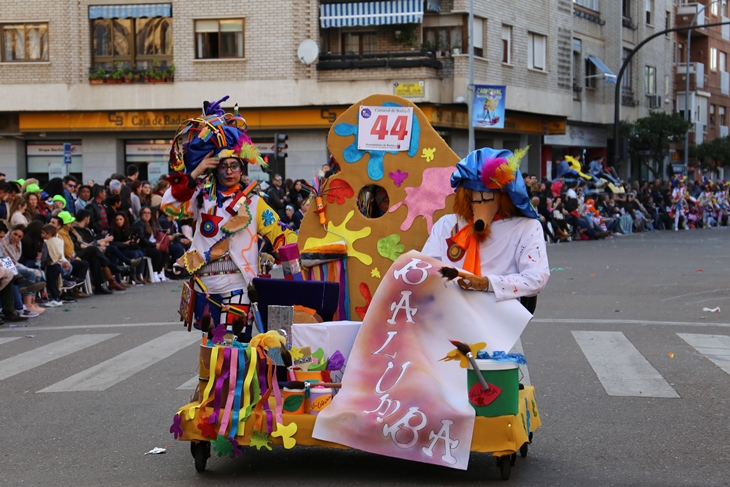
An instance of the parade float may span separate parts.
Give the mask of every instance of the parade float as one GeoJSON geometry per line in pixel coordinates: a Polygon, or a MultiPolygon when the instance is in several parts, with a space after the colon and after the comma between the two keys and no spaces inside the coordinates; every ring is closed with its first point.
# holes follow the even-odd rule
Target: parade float
{"type": "MultiPolygon", "coordinates": [[[[532,316],[518,299],[495,299],[495,292],[465,292],[464,284],[450,281],[443,269],[464,258],[457,246],[445,263],[420,252],[438,219],[452,212],[455,197],[450,178],[460,160],[432,127],[418,107],[401,97],[375,94],[353,105],[334,122],[327,143],[338,170],[326,180],[312,184],[315,202],[304,218],[297,243],[278,248],[285,279],[255,278],[250,289],[250,325],[234,331],[223,323],[204,323],[199,356],[199,384],[190,401],[176,412],[170,431],[176,439],[189,442],[197,471],[204,471],[210,455],[238,457],[244,448],[269,449],[278,445],[286,449],[305,446],[354,448],[371,453],[466,470],[471,452],[487,452],[496,457],[502,479],[507,479],[518,452],[525,457],[534,431],[541,425],[533,387],[520,384],[521,354],[508,354],[532,316]]],[[[188,300],[184,295],[179,313],[187,324],[194,322],[188,300]]]]}

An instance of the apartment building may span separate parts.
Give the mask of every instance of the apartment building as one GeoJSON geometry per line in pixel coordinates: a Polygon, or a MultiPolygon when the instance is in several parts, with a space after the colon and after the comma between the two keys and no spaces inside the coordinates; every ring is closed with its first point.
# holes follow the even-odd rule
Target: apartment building
{"type": "MultiPolygon", "coordinates": [[[[730,53],[730,25],[706,27],[676,33],[676,73],[674,87],[676,94],[676,111],[685,115],[685,109],[689,110],[689,119],[694,122],[694,130],[689,134],[689,147],[710,141],[718,137],[725,137],[729,135],[730,97],[730,73],[728,73],[728,53],[730,53]],[[689,64],[687,64],[687,49],[689,45],[689,64]]],[[[700,26],[728,21],[728,0],[704,0],[700,2],[676,2],[676,23],[678,27],[694,25],[700,26]]],[[[684,146],[678,146],[674,156],[674,162],[679,165],[683,163],[684,146]]]]}
{"type": "MultiPolygon", "coordinates": [[[[287,177],[310,179],[328,158],[326,136],[335,118],[354,102],[374,93],[393,93],[408,97],[421,108],[436,129],[459,155],[466,155],[468,143],[468,0],[319,1],[315,0],[171,0],[154,3],[137,0],[6,0],[0,13],[0,41],[0,167],[11,177],[33,176],[43,180],[69,172],[98,182],[131,163],[139,164],[143,177],[153,180],[165,172],[169,144],[180,121],[198,114],[203,101],[230,95],[229,106],[238,103],[252,137],[263,153],[271,152],[276,132],[288,134],[288,159],[273,166],[287,177]],[[317,58],[299,57],[304,41],[315,41],[319,52],[317,58]]],[[[671,20],[671,0],[523,0],[508,2],[474,0],[475,85],[506,85],[506,111],[503,129],[476,129],[476,147],[514,148],[531,145],[523,170],[540,175],[551,175],[554,160],[577,148],[606,151],[606,130],[613,122],[613,86],[609,83],[627,50],[671,20]]],[[[665,109],[671,74],[672,39],[658,40],[639,51],[622,82],[621,118],[639,118],[652,109],[665,109]]]]}

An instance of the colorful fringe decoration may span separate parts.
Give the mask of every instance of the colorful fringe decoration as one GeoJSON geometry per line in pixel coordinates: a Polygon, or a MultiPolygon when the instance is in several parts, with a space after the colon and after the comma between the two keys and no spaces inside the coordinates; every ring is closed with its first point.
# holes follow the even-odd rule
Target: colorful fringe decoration
{"type": "Polygon", "coordinates": [[[350,320],[350,300],[348,286],[346,259],[343,258],[338,260],[328,262],[303,269],[304,279],[308,281],[314,281],[335,282],[339,283],[339,296],[338,307],[333,316],[337,320],[350,320]]]}

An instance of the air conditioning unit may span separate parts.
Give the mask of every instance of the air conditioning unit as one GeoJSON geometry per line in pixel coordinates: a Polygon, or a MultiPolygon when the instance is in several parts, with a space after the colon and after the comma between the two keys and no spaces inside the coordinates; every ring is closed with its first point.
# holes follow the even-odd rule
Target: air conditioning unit
{"type": "Polygon", "coordinates": [[[661,108],[662,104],[661,95],[658,95],[654,94],[652,95],[648,95],[649,101],[649,108],[658,109],[656,108],[661,108]]]}

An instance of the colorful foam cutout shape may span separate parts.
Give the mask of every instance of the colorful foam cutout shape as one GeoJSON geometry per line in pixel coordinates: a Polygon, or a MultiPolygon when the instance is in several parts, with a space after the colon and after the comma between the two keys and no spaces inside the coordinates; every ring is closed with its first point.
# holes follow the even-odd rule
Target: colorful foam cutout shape
{"type": "Polygon", "coordinates": [[[368,299],[380,285],[382,269],[388,269],[393,261],[378,252],[378,241],[393,234],[398,234],[405,251],[422,248],[435,221],[452,210],[453,191],[450,185],[450,177],[460,159],[437,133],[421,110],[409,100],[392,95],[379,94],[370,96],[354,104],[338,117],[331,129],[328,138],[328,149],[342,170],[321,184],[321,193],[327,203],[326,195],[330,187],[337,188],[342,180],[355,190],[375,184],[386,190],[390,201],[390,210],[375,220],[370,219],[363,215],[357,205],[357,198],[346,198],[342,204],[327,204],[324,209],[327,224],[323,226],[319,221],[320,213],[308,212],[301,225],[298,243],[303,256],[308,249],[318,245],[347,240],[346,266],[347,270],[347,292],[351,320],[365,314],[368,299]],[[396,106],[413,108],[413,120],[409,151],[399,152],[360,151],[356,148],[360,106],[396,106]],[[366,284],[367,294],[361,293],[361,283],[366,284]]]}
{"type": "Polygon", "coordinates": [[[270,435],[273,437],[281,437],[285,449],[289,449],[293,448],[296,444],[296,439],[292,437],[297,431],[298,427],[295,422],[291,422],[289,425],[285,426],[282,424],[277,422],[276,426],[277,426],[276,430],[270,435]]]}

